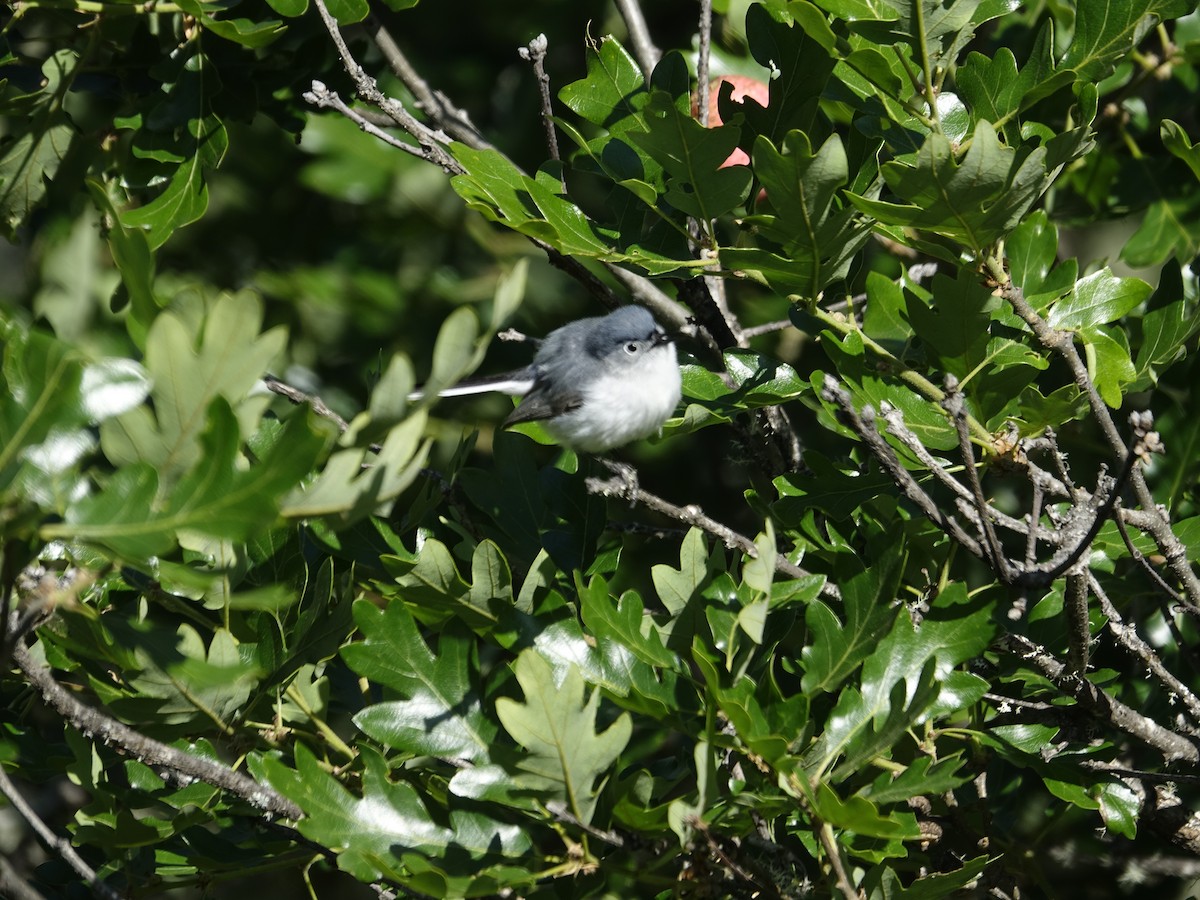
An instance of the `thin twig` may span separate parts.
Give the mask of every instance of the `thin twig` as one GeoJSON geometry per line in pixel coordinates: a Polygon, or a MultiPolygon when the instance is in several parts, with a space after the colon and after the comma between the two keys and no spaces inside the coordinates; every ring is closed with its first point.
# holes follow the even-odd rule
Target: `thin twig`
{"type": "Polygon", "coordinates": [[[1053,683],[1060,691],[1076,700],[1079,705],[1093,716],[1134,737],[1163,754],[1167,762],[1179,760],[1195,765],[1200,760],[1200,745],[1195,739],[1169,731],[1153,720],[1110,696],[1086,678],[1075,677],[1067,672],[1067,667],[1039,645],[1022,636],[1007,634],[996,643],[999,649],[1017,656],[1029,663],[1053,683]]]}
{"type": "Polygon", "coordinates": [[[1070,676],[1085,678],[1089,662],[1091,634],[1087,607],[1088,589],[1088,580],[1086,568],[1078,564],[1067,574],[1064,601],[1064,613],[1067,629],[1067,662],[1066,673],[1070,676]]]}
{"type": "Polygon", "coordinates": [[[698,49],[696,65],[697,79],[697,113],[699,123],[706,128],[709,124],[709,105],[710,93],[709,74],[712,26],[712,0],[700,0],[700,9],[698,27],[698,49]]]}
{"type": "MultiPolygon", "coordinates": [[[[351,54],[335,18],[329,11],[324,0],[314,0],[315,5],[348,73],[353,81],[359,94],[389,116],[404,130],[416,139],[423,151],[422,157],[438,165],[448,172],[460,175],[464,170],[444,147],[450,141],[447,135],[430,129],[420,122],[397,101],[386,96],[351,54]]],[[[314,81],[314,94],[318,83],[314,81]]]]}
{"type": "Polygon", "coordinates": [[[346,420],[326,405],[320,397],[304,392],[299,389],[287,384],[271,374],[265,374],[262,379],[267,388],[272,392],[284,397],[294,404],[301,405],[308,404],[315,414],[332,422],[337,426],[340,432],[345,432],[349,426],[346,420]]]}
{"type": "MultiPolygon", "coordinates": [[[[719,539],[727,547],[738,550],[756,559],[758,554],[754,542],[731,528],[706,515],[698,505],[677,506],[641,488],[631,467],[601,459],[602,463],[616,473],[611,479],[589,477],[585,482],[588,492],[594,495],[614,497],[642,505],[663,515],[688,525],[697,527],[719,539]]],[[[782,554],[776,554],[775,568],[782,574],[795,579],[812,577],[812,573],[793,563],[782,554]]],[[[840,601],[840,591],[827,581],[821,588],[822,594],[840,601]]]]}
{"type": "Polygon", "coordinates": [[[1200,699],[1181,681],[1168,670],[1156,652],[1140,637],[1135,627],[1126,623],[1094,575],[1088,572],[1089,586],[1107,620],[1107,627],[1126,650],[1140,661],[1148,671],[1156,677],[1162,685],[1183,703],[1194,723],[1200,725],[1200,699]]]}
{"type": "Polygon", "coordinates": [[[542,121],[546,137],[549,158],[555,161],[560,161],[560,153],[553,119],[554,117],[549,76],[546,72],[544,63],[548,45],[545,33],[538,35],[525,46],[517,50],[521,58],[532,64],[539,91],[542,121]]]}
{"type": "Polygon", "coordinates": [[[1128,510],[1118,509],[1117,514],[1113,517],[1123,542],[1132,559],[1144,570],[1158,589],[1168,596],[1172,601],[1177,603],[1181,600],[1179,593],[1169,584],[1162,577],[1141,551],[1136,548],[1128,532],[1126,521],[1128,510]]]}
{"type": "Polygon", "coordinates": [[[342,100],[337,93],[331,90],[322,82],[314,80],[309,91],[303,94],[304,99],[309,103],[320,108],[328,108],[333,109],[352,121],[363,131],[393,147],[423,160],[433,162],[433,158],[427,150],[394,137],[365,116],[357,112],[342,100]]]}
{"type": "Polygon", "coordinates": [[[874,424],[874,411],[869,405],[860,412],[855,410],[850,395],[832,376],[826,375],[822,394],[823,398],[838,405],[844,421],[864,442],[880,462],[888,474],[909,500],[918,506],[924,515],[972,554],[983,560],[985,551],[978,541],[965,532],[958,522],[944,513],[916,481],[899,460],[890,446],[882,439],[874,424]]]}
{"type": "Polygon", "coordinates": [[[10,900],[45,900],[44,896],[32,887],[10,863],[6,856],[0,856],[0,896],[6,897],[10,900]]]}
{"type": "Polygon", "coordinates": [[[743,329],[742,336],[747,340],[766,334],[784,330],[793,327],[793,323],[789,320],[781,320],[743,329]]]}
{"type": "Polygon", "coordinates": [[[484,139],[465,111],[451,103],[443,93],[433,90],[414,68],[390,33],[375,14],[370,14],[363,23],[393,72],[413,95],[417,107],[435,124],[453,138],[475,149],[489,149],[492,145],[484,139]]]}
{"type": "Polygon", "coordinates": [[[946,395],[941,403],[955,425],[959,441],[959,449],[964,465],[965,473],[978,516],[978,524],[993,568],[1003,582],[1008,583],[1012,577],[1011,566],[1000,544],[993,525],[990,506],[984,497],[971,444],[965,406],[965,399],[959,388],[957,378],[948,374],[945,385],[946,395]]]}
{"type": "Polygon", "coordinates": [[[103,900],[120,900],[121,895],[102,881],[97,874],[78,854],[68,840],[55,834],[37,814],[0,766],[0,791],[16,811],[23,817],[46,847],[60,857],[82,878],[88,883],[94,893],[103,900]]]}
{"type": "Polygon", "coordinates": [[[638,0],[615,0],[615,4],[625,22],[634,54],[644,75],[648,80],[659,60],[661,54],[652,39],[638,0]]]}
{"type": "Polygon", "coordinates": [[[860,896],[847,874],[832,828],[827,822],[821,821],[816,829],[819,840],[825,852],[835,876],[836,886],[846,900],[860,900],[860,896]]]}
{"type": "Polygon", "coordinates": [[[86,736],[95,738],[126,753],[151,767],[163,769],[171,779],[181,784],[199,780],[224,790],[269,813],[291,819],[303,818],[303,812],[297,805],[268,786],[259,784],[246,775],[214,761],[178,750],[151,738],[81,702],[55,680],[49,669],[35,662],[22,643],[12,648],[12,658],[26,678],[39,692],[46,703],[86,736]]]}
{"type": "MultiPolygon", "coordinates": [[[[1093,414],[1115,455],[1124,464],[1127,451],[1124,442],[1076,347],[1071,332],[1055,331],[1029,303],[1020,288],[1008,280],[1000,286],[1002,296],[1028,325],[1043,346],[1059,354],[1067,364],[1077,385],[1087,398],[1093,414]]],[[[1171,570],[1183,587],[1187,601],[1194,606],[1200,606],[1200,582],[1188,558],[1187,548],[1174,533],[1165,513],[1158,507],[1141,471],[1135,467],[1130,479],[1140,506],[1152,521],[1152,527],[1148,529],[1161,548],[1171,570]]]]}

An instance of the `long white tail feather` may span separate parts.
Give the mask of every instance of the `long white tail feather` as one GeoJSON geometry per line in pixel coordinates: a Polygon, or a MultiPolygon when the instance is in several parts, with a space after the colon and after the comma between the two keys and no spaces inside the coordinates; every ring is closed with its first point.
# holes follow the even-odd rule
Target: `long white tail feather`
{"type": "MultiPolygon", "coordinates": [[[[440,398],[447,398],[494,392],[504,393],[516,396],[522,396],[530,391],[533,385],[533,379],[509,379],[505,380],[477,383],[465,383],[441,390],[437,393],[440,398]]],[[[414,391],[408,395],[408,400],[413,403],[424,398],[424,391],[414,391]]]]}

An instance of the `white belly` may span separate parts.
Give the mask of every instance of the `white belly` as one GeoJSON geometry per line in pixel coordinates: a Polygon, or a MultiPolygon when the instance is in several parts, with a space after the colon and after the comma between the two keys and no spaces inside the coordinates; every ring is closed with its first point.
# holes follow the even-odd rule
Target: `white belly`
{"type": "Polygon", "coordinates": [[[579,409],[543,423],[547,431],[562,444],[576,450],[598,453],[656,434],[678,405],[681,395],[681,378],[674,345],[664,345],[651,351],[636,365],[620,371],[602,375],[585,392],[584,402],[579,409]]]}

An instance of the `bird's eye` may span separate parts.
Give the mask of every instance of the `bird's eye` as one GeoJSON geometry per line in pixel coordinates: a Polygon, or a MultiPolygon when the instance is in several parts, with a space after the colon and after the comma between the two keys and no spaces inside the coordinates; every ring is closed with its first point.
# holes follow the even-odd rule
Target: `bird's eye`
{"type": "Polygon", "coordinates": [[[626,343],[624,349],[628,354],[633,355],[637,353],[640,348],[638,343],[634,341],[629,341],[631,342],[626,343]]]}

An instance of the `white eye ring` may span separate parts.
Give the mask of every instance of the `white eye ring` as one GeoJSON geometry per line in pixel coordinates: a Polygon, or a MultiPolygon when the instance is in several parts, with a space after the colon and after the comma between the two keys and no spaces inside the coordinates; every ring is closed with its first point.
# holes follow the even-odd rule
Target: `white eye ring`
{"type": "Polygon", "coordinates": [[[628,354],[633,355],[639,351],[640,347],[638,343],[634,341],[630,341],[624,345],[624,349],[628,354]]]}

